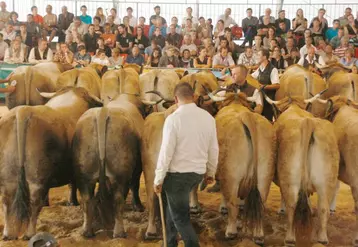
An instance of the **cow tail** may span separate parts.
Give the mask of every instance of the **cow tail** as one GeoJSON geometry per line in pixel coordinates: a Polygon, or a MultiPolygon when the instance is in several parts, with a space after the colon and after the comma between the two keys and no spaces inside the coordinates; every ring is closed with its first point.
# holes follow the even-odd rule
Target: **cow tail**
{"type": "Polygon", "coordinates": [[[296,232],[300,235],[305,232],[309,231],[312,223],[312,217],[311,210],[309,204],[308,185],[309,173],[308,175],[309,168],[308,155],[310,148],[314,141],[314,126],[312,120],[308,118],[303,120],[301,131],[301,137],[302,157],[301,163],[302,171],[301,180],[301,184],[298,195],[298,199],[295,210],[294,215],[294,221],[296,229],[296,232]]]}
{"type": "Polygon", "coordinates": [[[17,141],[18,155],[18,160],[20,168],[20,171],[18,175],[18,185],[16,190],[15,195],[11,208],[12,215],[14,215],[16,220],[18,221],[20,225],[27,224],[29,221],[31,215],[30,198],[30,192],[29,185],[26,179],[25,158],[26,134],[27,122],[31,116],[29,111],[27,107],[20,107],[16,114],[17,141]]]}
{"type": "Polygon", "coordinates": [[[246,136],[250,144],[252,151],[252,157],[251,161],[248,166],[247,175],[244,179],[245,179],[241,186],[245,186],[245,193],[246,195],[244,209],[244,216],[245,220],[251,224],[253,229],[260,229],[262,226],[262,221],[263,217],[264,207],[261,195],[258,186],[257,167],[258,169],[258,140],[255,116],[250,113],[241,113],[241,118],[246,136]]]}
{"type": "Polygon", "coordinates": [[[96,118],[98,139],[98,145],[100,166],[99,177],[99,184],[98,191],[96,195],[98,204],[98,212],[103,224],[106,226],[110,225],[113,218],[112,215],[114,205],[113,202],[113,195],[111,190],[111,186],[107,178],[106,173],[106,134],[108,119],[109,119],[108,108],[102,106],[97,112],[96,118]]]}
{"type": "Polygon", "coordinates": [[[28,66],[25,71],[25,101],[26,105],[30,105],[30,93],[32,77],[33,71],[31,66],[28,66]]]}

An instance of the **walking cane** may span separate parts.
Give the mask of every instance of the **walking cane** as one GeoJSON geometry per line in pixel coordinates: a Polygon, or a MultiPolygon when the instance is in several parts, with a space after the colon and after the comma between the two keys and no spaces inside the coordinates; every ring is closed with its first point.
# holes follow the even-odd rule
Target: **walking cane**
{"type": "Polygon", "coordinates": [[[161,193],[157,193],[158,199],[159,197],[159,202],[161,218],[162,226],[163,242],[163,246],[166,247],[167,247],[167,243],[166,228],[164,216],[163,204],[162,197],[161,193]]]}

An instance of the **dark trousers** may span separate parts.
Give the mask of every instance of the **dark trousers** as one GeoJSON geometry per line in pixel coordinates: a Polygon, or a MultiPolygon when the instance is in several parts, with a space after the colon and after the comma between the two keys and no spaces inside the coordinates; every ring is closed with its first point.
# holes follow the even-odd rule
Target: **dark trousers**
{"type": "Polygon", "coordinates": [[[185,247],[199,247],[199,239],[192,226],[190,220],[189,197],[190,192],[194,186],[199,184],[202,180],[203,176],[196,173],[167,173],[166,177],[163,184],[163,191],[165,192],[167,208],[166,206],[166,221],[167,241],[168,247],[178,247],[177,237],[177,233],[179,232],[185,244],[185,247]]]}
{"type": "MultiPolygon", "coordinates": [[[[262,115],[271,122],[273,121],[274,112],[273,111],[273,106],[269,104],[266,100],[264,100],[263,109],[262,115]]],[[[276,91],[265,91],[266,94],[270,99],[275,100],[275,95],[276,91]]]]}

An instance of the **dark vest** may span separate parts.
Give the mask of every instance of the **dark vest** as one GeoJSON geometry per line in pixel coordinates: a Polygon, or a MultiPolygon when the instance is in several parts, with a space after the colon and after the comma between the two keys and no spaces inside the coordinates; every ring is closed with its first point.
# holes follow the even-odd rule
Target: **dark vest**
{"type": "Polygon", "coordinates": [[[285,63],[285,61],[282,56],[281,56],[279,60],[277,60],[274,58],[271,59],[271,61],[272,65],[278,69],[285,69],[284,65],[285,63]]]}
{"type": "Polygon", "coordinates": [[[40,53],[38,47],[33,48],[35,49],[34,52],[35,52],[34,56],[35,54],[35,59],[38,60],[45,60],[47,59],[47,55],[49,48],[46,48],[43,54],[43,58],[41,58],[40,53]]]}
{"type": "Polygon", "coordinates": [[[272,70],[275,68],[270,61],[264,70],[265,71],[261,71],[259,68],[259,73],[258,78],[257,78],[260,83],[264,85],[272,85],[270,77],[272,70]]]}
{"type": "MultiPolygon", "coordinates": [[[[304,60],[303,67],[306,68],[307,68],[311,65],[311,66],[315,66],[315,63],[311,64],[310,65],[309,63],[306,58],[307,58],[308,54],[304,55],[304,60]]],[[[315,59],[317,60],[314,60],[318,62],[319,56],[320,55],[315,54],[315,59]]]]}
{"type": "Polygon", "coordinates": [[[239,85],[235,83],[232,84],[227,87],[228,90],[232,90],[236,92],[238,90],[240,90],[240,92],[245,93],[246,96],[248,97],[252,97],[256,89],[256,88],[245,81],[245,82],[243,85],[239,85]]]}

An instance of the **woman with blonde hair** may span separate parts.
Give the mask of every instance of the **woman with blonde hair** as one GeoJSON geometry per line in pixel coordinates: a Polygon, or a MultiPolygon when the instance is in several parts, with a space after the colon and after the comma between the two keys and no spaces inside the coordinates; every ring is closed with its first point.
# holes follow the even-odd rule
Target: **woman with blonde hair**
{"type": "Polygon", "coordinates": [[[112,55],[109,59],[110,65],[113,66],[119,66],[123,65],[123,58],[124,57],[120,56],[120,50],[118,48],[114,48],[113,50],[112,48],[112,55]]]}
{"type": "Polygon", "coordinates": [[[4,58],[4,62],[7,63],[23,63],[24,61],[24,53],[23,49],[21,45],[21,41],[20,41],[17,39],[13,41],[12,42],[10,47],[6,49],[4,58]]]}
{"type": "Polygon", "coordinates": [[[100,22],[100,26],[103,27],[106,22],[106,16],[104,14],[103,9],[104,8],[100,7],[98,8],[97,8],[95,17],[99,17],[101,21],[100,22]]]}
{"type": "Polygon", "coordinates": [[[294,33],[303,34],[304,30],[308,29],[307,28],[307,20],[304,16],[303,10],[300,7],[296,12],[296,16],[292,21],[292,27],[294,31],[294,33]]]}

